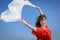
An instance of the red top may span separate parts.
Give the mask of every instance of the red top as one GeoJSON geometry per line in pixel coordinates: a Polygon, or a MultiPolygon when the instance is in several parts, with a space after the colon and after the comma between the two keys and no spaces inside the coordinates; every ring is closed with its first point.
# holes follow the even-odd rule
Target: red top
{"type": "Polygon", "coordinates": [[[46,29],[40,28],[41,27],[36,27],[36,31],[32,31],[32,35],[33,33],[37,38],[37,40],[51,40],[51,32],[46,25],[46,29]]]}

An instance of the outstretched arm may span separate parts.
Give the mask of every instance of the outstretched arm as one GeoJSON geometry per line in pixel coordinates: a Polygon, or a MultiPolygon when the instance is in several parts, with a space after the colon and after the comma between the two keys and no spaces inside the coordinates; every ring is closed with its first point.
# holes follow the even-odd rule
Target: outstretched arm
{"type": "Polygon", "coordinates": [[[40,12],[40,15],[44,15],[40,7],[38,6],[34,7],[40,12]]]}
{"type": "Polygon", "coordinates": [[[36,28],[33,26],[29,24],[23,19],[19,19],[19,21],[26,25],[27,27],[35,31],[36,31],[36,28]]]}

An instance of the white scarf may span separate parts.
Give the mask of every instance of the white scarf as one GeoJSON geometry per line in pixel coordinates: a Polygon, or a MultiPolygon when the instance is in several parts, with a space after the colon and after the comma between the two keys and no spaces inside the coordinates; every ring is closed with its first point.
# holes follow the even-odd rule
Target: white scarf
{"type": "Polygon", "coordinates": [[[32,4],[27,0],[13,0],[10,4],[9,2],[8,9],[1,13],[1,15],[0,19],[4,21],[5,22],[11,22],[18,21],[18,18],[22,18],[21,17],[22,10],[24,5],[26,5],[34,7],[36,6],[32,4]]]}

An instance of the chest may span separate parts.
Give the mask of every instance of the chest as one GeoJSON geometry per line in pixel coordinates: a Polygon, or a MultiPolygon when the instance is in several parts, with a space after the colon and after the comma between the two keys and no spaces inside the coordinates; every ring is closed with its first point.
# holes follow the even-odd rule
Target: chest
{"type": "Polygon", "coordinates": [[[45,36],[49,37],[51,35],[51,31],[48,29],[44,30],[42,30],[42,36],[44,36],[45,38],[45,36]]]}

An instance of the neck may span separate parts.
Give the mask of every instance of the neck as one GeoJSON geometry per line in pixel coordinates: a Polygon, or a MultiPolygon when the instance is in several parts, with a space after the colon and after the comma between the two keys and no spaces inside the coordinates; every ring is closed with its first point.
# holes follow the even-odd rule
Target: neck
{"type": "Polygon", "coordinates": [[[41,28],[46,29],[46,25],[42,25],[41,28]]]}

